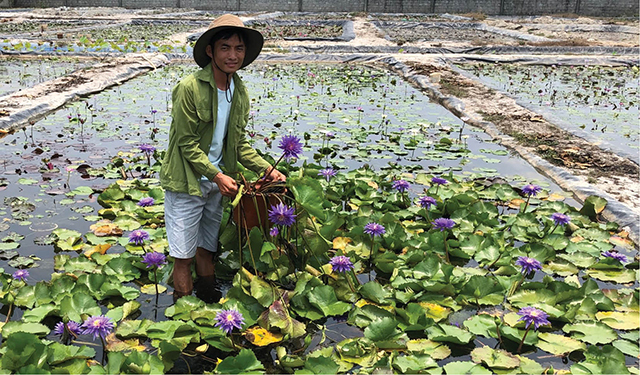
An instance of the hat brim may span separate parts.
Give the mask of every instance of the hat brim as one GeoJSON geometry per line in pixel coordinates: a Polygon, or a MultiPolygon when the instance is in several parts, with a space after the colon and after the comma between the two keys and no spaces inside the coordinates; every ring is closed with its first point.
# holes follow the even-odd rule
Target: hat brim
{"type": "Polygon", "coordinates": [[[206,46],[209,45],[215,34],[224,30],[235,29],[241,31],[244,37],[245,49],[245,56],[242,64],[240,68],[241,69],[252,63],[257,58],[261,51],[264,43],[264,39],[261,33],[257,30],[245,27],[231,26],[220,26],[209,29],[199,37],[194,46],[193,51],[194,60],[200,67],[204,67],[210,63],[211,59],[206,52],[206,46]]]}

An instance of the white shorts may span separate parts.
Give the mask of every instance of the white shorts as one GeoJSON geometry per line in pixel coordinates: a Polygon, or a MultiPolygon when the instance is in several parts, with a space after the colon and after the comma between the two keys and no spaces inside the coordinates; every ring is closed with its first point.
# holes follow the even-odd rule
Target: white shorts
{"type": "Polygon", "coordinates": [[[200,186],[203,197],[194,196],[186,193],[178,193],[170,191],[165,191],[165,220],[167,237],[169,245],[170,255],[175,258],[188,259],[195,257],[197,247],[201,247],[211,252],[217,251],[219,229],[223,214],[222,197],[217,184],[210,181],[201,181],[200,186]]]}

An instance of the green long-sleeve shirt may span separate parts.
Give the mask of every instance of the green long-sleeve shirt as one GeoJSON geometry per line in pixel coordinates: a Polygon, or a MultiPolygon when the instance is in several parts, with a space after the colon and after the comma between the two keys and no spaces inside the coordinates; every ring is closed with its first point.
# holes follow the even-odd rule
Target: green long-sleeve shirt
{"type": "MultiPolygon", "coordinates": [[[[210,162],[208,155],[217,118],[217,90],[211,65],[211,63],[200,70],[188,76],[175,86],[172,95],[173,106],[168,148],[163,160],[160,176],[161,185],[164,189],[176,192],[182,192],[201,197],[199,181],[203,175],[211,181],[220,171],[210,162]]],[[[248,121],[250,108],[248,93],[240,78],[235,73],[233,76],[235,87],[229,116],[227,133],[222,152],[223,173],[232,174],[237,171],[237,162],[245,167],[258,173],[264,172],[270,165],[251,146],[246,138],[245,129],[248,121]]]]}

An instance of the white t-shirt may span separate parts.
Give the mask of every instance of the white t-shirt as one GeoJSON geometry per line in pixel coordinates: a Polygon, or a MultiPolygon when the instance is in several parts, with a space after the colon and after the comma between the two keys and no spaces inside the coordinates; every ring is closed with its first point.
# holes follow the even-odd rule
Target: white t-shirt
{"type": "MultiPolygon", "coordinates": [[[[228,93],[222,90],[218,89],[218,94],[217,119],[215,128],[213,134],[212,142],[208,156],[211,163],[218,168],[222,165],[222,152],[228,128],[228,122],[231,106],[231,104],[227,100],[228,93]]],[[[230,88],[231,97],[233,97],[234,87],[234,83],[231,79],[230,88]]]]}

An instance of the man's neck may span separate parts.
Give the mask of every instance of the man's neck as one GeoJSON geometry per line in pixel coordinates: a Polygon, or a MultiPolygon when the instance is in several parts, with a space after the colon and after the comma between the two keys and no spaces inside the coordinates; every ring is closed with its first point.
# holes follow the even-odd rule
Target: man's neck
{"type": "MultiPolygon", "coordinates": [[[[211,64],[211,65],[213,72],[214,80],[217,88],[221,90],[227,90],[227,74],[221,70],[216,67],[214,63],[211,64]]],[[[230,75],[228,80],[231,80],[233,76],[234,75],[230,75]]]]}

